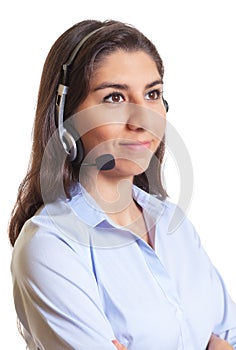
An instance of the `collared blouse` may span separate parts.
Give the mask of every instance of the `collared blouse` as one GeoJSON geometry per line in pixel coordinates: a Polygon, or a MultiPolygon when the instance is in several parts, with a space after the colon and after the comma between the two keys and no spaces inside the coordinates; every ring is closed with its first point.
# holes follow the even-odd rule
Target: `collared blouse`
{"type": "Polygon", "coordinates": [[[221,277],[211,262],[201,245],[199,237],[193,226],[178,207],[168,201],[162,201],[133,186],[133,197],[142,209],[153,248],[142,239],[125,228],[117,225],[103,212],[80,184],[71,200],[59,199],[55,202],[44,206],[30,219],[26,222],[14,247],[11,266],[13,280],[15,305],[18,317],[22,325],[29,350],[115,350],[112,340],[116,339],[130,350],[205,350],[211,334],[215,333],[228,341],[236,350],[236,306],[228,294],[221,277]]]}

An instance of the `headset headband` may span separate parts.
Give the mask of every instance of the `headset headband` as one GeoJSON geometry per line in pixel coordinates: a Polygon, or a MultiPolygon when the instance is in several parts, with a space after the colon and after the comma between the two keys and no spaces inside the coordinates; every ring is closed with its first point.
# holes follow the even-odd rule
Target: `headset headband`
{"type": "Polygon", "coordinates": [[[59,136],[60,140],[65,151],[68,155],[71,162],[77,157],[77,151],[76,142],[72,135],[65,129],[63,124],[64,122],[64,112],[66,96],[68,92],[68,69],[73,63],[79,51],[86,41],[97,32],[105,27],[100,27],[86,35],[75,47],[66,63],[62,65],[63,72],[62,83],[60,83],[57,90],[56,103],[57,120],[59,136]]]}
{"type": "Polygon", "coordinates": [[[63,75],[62,84],[66,86],[67,80],[68,67],[72,65],[79,51],[85,42],[92,36],[97,32],[104,28],[105,27],[100,27],[86,35],[75,47],[72,52],[68,60],[62,67],[63,71],[63,75]]]}

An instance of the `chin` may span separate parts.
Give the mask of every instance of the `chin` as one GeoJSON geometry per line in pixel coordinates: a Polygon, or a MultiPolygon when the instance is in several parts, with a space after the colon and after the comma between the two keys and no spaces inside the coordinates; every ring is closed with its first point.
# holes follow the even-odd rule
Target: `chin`
{"type": "Polygon", "coordinates": [[[119,173],[120,175],[125,177],[132,176],[136,176],[141,174],[146,171],[148,167],[150,162],[144,161],[140,161],[138,164],[137,162],[135,163],[131,161],[124,160],[118,160],[116,164],[115,171],[119,173]]]}

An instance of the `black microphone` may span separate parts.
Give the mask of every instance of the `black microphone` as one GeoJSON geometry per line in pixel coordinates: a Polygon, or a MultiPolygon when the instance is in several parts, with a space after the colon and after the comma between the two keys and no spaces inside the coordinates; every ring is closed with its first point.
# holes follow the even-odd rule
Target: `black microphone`
{"type": "Polygon", "coordinates": [[[115,160],[113,156],[114,155],[108,154],[103,154],[95,159],[95,163],[82,163],[82,166],[96,166],[98,170],[110,170],[114,168],[115,166],[115,160]]]}

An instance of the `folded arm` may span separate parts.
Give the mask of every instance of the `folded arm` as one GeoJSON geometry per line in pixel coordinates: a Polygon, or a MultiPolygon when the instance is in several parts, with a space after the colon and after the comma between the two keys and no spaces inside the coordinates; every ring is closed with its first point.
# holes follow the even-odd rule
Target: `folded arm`
{"type": "Polygon", "coordinates": [[[210,339],[209,343],[208,344],[207,350],[229,350],[234,349],[228,342],[213,334],[210,339]]]}

